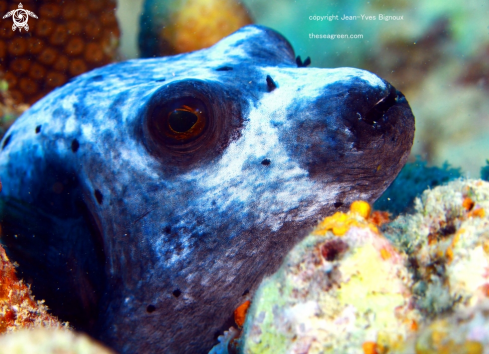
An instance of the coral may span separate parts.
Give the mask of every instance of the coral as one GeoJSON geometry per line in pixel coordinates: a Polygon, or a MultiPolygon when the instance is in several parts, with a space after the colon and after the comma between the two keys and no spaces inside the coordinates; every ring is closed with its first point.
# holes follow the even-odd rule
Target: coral
{"type": "Polygon", "coordinates": [[[144,7],[144,11],[141,17],[141,28],[139,43],[141,57],[148,57],[168,55],[187,52],[209,47],[233,32],[246,25],[253,23],[245,7],[237,0],[187,0],[183,1],[169,0],[146,0],[144,7]]]}
{"type": "Polygon", "coordinates": [[[241,328],[244,324],[247,312],[250,305],[250,301],[248,300],[247,300],[239,306],[238,307],[234,312],[234,318],[237,325],[241,328]]]}
{"type": "Polygon", "coordinates": [[[481,180],[464,180],[460,179],[424,192],[415,202],[413,214],[403,215],[381,227],[385,234],[381,235],[373,221],[381,219],[377,214],[371,214],[367,203],[358,201],[351,205],[349,213],[337,213],[321,221],[314,231],[293,249],[277,272],[263,281],[254,297],[239,341],[244,353],[263,353],[271,351],[278,353],[361,353],[365,354],[396,353],[438,354],[449,353],[481,354],[489,348],[489,235],[489,183],[481,180]]]}
{"type": "Polygon", "coordinates": [[[409,257],[408,264],[414,281],[413,290],[418,308],[429,318],[456,310],[474,306],[489,295],[489,218],[486,212],[489,208],[489,183],[481,180],[458,180],[425,192],[415,201],[415,214],[401,216],[385,227],[385,236],[393,241],[394,245],[405,252],[409,257]]]}
{"type": "Polygon", "coordinates": [[[32,295],[29,287],[17,279],[14,266],[10,262],[2,246],[0,246],[0,333],[11,332],[23,328],[46,327],[56,328],[67,327],[67,323],[63,324],[47,312],[47,307],[43,305],[43,301],[35,301],[32,295]]]}
{"type": "Polygon", "coordinates": [[[482,354],[486,352],[489,347],[489,300],[484,300],[475,307],[456,312],[447,317],[438,319],[421,329],[415,339],[406,344],[406,349],[403,353],[432,354],[452,353],[463,354],[482,354]]]}
{"type": "Polygon", "coordinates": [[[244,353],[360,353],[379,353],[402,349],[406,340],[413,336],[420,320],[420,315],[412,306],[410,290],[411,282],[410,277],[404,265],[406,260],[377,230],[377,226],[369,221],[370,208],[366,202],[354,202],[349,213],[337,213],[324,219],[317,228],[290,252],[280,269],[273,275],[263,281],[254,297],[243,329],[242,348],[244,353]]]}
{"type": "Polygon", "coordinates": [[[414,200],[418,196],[426,189],[435,187],[444,184],[461,176],[461,172],[459,168],[452,168],[447,162],[441,167],[427,167],[427,162],[417,157],[415,162],[410,162],[405,165],[397,177],[383,194],[374,204],[374,208],[376,209],[390,212],[394,217],[403,212],[410,211],[413,207],[414,200]]]}
{"type": "MultiPolygon", "coordinates": [[[[29,31],[12,31],[12,20],[4,20],[0,26],[0,71],[4,74],[3,81],[7,83],[10,97],[17,103],[23,103],[32,104],[57,87],[67,82],[70,78],[97,67],[104,65],[113,61],[117,55],[116,48],[118,43],[119,31],[115,13],[115,0],[107,0],[79,2],[68,0],[61,5],[54,1],[30,2],[24,2],[24,8],[35,13],[39,19],[29,18],[29,31]]],[[[11,10],[17,9],[18,1],[0,1],[0,13],[4,14],[11,10]]]]}
{"type": "Polygon", "coordinates": [[[0,354],[19,354],[23,353],[36,354],[114,354],[114,352],[104,347],[87,336],[87,335],[64,329],[54,329],[38,328],[33,330],[22,330],[6,335],[0,336],[0,354]]]}
{"type": "Polygon", "coordinates": [[[242,332],[230,326],[229,330],[224,332],[224,334],[218,337],[219,344],[213,347],[209,353],[210,354],[228,354],[237,352],[237,346],[236,340],[242,332]]]}

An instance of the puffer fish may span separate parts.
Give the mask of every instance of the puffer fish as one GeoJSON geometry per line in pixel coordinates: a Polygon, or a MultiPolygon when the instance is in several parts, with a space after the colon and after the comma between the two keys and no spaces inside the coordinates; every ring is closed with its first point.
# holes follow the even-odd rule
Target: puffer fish
{"type": "Polygon", "coordinates": [[[122,353],[206,353],[215,343],[215,338],[231,324],[234,309],[253,293],[264,276],[276,270],[289,250],[324,216],[348,206],[352,201],[361,199],[373,202],[392,182],[408,158],[414,135],[414,117],[404,96],[387,82],[367,71],[351,68],[328,69],[298,66],[292,46],[284,37],[267,27],[246,26],[207,49],[165,58],[133,60],[106,66],[81,75],[36,103],[15,122],[0,144],[0,179],[4,187],[0,196],[1,238],[10,258],[19,263],[19,275],[32,285],[33,293],[52,309],[52,313],[122,353]]]}

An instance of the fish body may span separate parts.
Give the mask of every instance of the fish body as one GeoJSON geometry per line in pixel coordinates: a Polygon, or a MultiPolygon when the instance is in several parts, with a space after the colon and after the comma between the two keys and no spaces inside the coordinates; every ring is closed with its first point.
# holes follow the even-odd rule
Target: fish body
{"type": "Polygon", "coordinates": [[[45,299],[54,314],[98,338],[121,353],[206,353],[215,343],[216,336],[231,325],[233,310],[251,296],[264,276],[276,270],[289,250],[324,216],[348,206],[353,200],[362,199],[372,202],[388,187],[408,158],[414,135],[414,117],[403,95],[373,73],[353,68],[324,69],[297,67],[293,48],[280,34],[261,26],[246,26],[208,49],[170,57],[138,60],[109,65],[81,75],[35,104],[15,122],[1,142],[0,160],[2,240],[10,257],[19,263],[20,276],[30,283],[37,298],[45,299]]]}

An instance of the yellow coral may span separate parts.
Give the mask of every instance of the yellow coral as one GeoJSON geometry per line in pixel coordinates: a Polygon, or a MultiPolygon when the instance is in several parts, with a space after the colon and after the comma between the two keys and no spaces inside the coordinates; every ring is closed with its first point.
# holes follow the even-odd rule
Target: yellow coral
{"type": "Polygon", "coordinates": [[[251,19],[243,5],[239,1],[233,0],[188,0],[173,2],[170,6],[171,10],[169,16],[171,22],[166,25],[161,32],[161,36],[167,40],[177,53],[182,53],[197,50],[208,47],[216,43],[223,38],[242,27],[252,23],[251,19]]]}
{"type": "Polygon", "coordinates": [[[349,213],[338,212],[331,216],[324,218],[313,232],[313,234],[324,236],[329,230],[336,236],[342,236],[352,227],[370,228],[373,232],[378,233],[378,229],[374,224],[367,221],[371,211],[370,205],[364,201],[356,201],[351,204],[349,213]]]}
{"type": "Polygon", "coordinates": [[[365,219],[367,219],[370,215],[371,211],[371,207],[368,202],[362,201],[355,201],[351,204],[350,208],[350,212],[359,214],[361,216],[365,219]]]}

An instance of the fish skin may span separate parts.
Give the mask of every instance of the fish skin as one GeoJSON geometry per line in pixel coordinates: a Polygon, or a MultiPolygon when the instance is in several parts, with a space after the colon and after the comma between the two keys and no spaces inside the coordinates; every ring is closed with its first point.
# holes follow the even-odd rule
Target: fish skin
{"type": "Polygon", "coordinates": [[[414,118],[404,96],[374,74],[354,68],[325,69],[297,68],[292,47],[281,35],[263,26],[246,26],[208,49],[170,57],[129,61],[103,67],[80,76],[35,104],[15,122],[1,143],[0,161],[2,241],[10,258],[19,263],[18,273],[31,284],[35,297],[44,299],[54,314],[96,337],[121,353],[207,353],[215,343],[216,335],[229,327],[233,310],[253,294],[263,276],[276,270],[291,247],[303,238],[321,217],[345,208],[357,198],[373,202],[390,184],[406,161],[414,138],[414,118]],[[162,102],[190,95],[201,98],[213,118],[214,129],[198,145],[183,153],[155,141],[150,119],[162,102]],[[277,87],[269,93],[266,78],[268,74],[277,87]],[[375,103],[395,97],[390,106],[375,103]]]}

